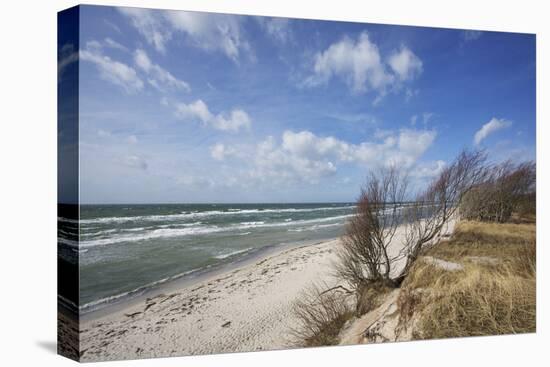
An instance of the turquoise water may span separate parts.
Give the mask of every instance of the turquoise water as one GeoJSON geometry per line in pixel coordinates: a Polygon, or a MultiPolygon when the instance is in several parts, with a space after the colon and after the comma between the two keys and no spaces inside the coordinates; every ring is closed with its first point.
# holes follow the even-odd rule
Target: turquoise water
{"type": "Polygon", "coordinates": [[[350,203],[321,203],[317,204],[221,204],[85,205],[80,208],[80,242],[67,239],[66,243],[79,253],[80,267],[80,307],[83,312],[101,307],[112,302],[141,293],[162,283],[242,258],[267,247],[285,244],[336,238],[342,234],[346,219],[353,214],[355,207],[350,203]]]}

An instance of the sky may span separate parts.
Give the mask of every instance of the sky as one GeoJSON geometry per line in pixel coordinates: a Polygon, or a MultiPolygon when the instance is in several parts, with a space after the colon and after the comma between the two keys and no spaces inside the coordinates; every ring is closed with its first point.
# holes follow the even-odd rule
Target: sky
{"type": "Polygon", "coordinates": [[[485,149],[492,163],[510,159],[517,162],[535,159],[535,36],[526,34],[247,16],[126,8],[82,6],[80,16],[80,45],[77,56],[65,46],[66,62],[61,56],[60,79],[66,66],[79,59],[79,105],[80,199],[82,203],[342,202],[355,200],[368,173],[392,165],[399,166],[410,175],[413,189],[420,188],[441,171],[463,149],[485,149]]]}

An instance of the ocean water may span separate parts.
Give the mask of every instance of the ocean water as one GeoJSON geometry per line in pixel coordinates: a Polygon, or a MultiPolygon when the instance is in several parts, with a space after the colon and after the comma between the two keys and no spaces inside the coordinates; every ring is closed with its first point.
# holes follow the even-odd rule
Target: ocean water
{"type": "Polygon", "coordinates": [[[135,295],[174,279],[192,275],[205,270],[237,260],[269,247],[335,238],[342,235],[346,219],[353,215],[355,207],[350,203],[321,203],[317,204],[199,204],[97,205],[83,205],[80,209],[80,236],[78,241],[68,228],[74,225],[75,221],[59,218],[59,246],[79,253],[80,271],[80,310],[84,313],[135,295]]]}

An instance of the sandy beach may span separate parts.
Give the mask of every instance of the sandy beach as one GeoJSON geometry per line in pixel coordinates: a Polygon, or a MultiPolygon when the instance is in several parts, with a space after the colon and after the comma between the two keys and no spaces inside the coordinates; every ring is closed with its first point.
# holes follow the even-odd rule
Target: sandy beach
{"type": "MultiPolygon", "coordinates": [[[[292,328],[296,326],[296,319],[292,312],[292,305],[311,284],[326,284],[327,289],[340,283],[334,276],[333,271],[340,240],[336,239],[282,250],[272,253],[264,258],[227,272],[219,273],[176,291],[159,294],[107,315],[83,322],[81,326],[81,339],[82,361],[93,361],[172,356],[284,349],[298,345],[292,337],[292,328]]],[[[404,234],[404,227],[399,227],[390,250],[390,255],[398,254],[404,234]]],[[[446,236],[453,231],[455,221],[451,221],[441,234],[446,236]]]]}
{"type": "Polygon", "coordinates": [[[314,282],[334,284],[331,263],[335,260],[339,239],[288,249],[224,274],[220,274],[173,293],[161,294],[107,316],[85,322],[81,326],[81,339],[82,361],[92,361],[235,352],[281,349],[293,346],[290,330],[295,323],[291,312],[292,304],[308,286],[314,282]]]}

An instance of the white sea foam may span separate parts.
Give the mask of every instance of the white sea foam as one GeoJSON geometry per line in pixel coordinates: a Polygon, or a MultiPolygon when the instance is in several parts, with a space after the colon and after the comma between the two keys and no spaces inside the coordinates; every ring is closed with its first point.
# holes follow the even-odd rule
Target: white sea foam
{"type": "Polygon", "coordinates": [[[356,207],[349,205],[347,206],[324,207],[316,208],[296,208],[274,209],[229,209],[226,211],[215,210],[199,212],[186,212],[175,214],[159,215],[137,216],[113,217],[109,217],[85,219],[80,220],[80,224],[107,223],[119,223],[139,221],[159,221],[182,220],[195,218],[199,218],[215,216],[252,214],[275,213],[298,213],[307,212],[326,211],[352,209],[356,207]]]}
{"type": "Polygon", "coordinates": [[[182,237],[196,235],[200,235],[223,232],[227,232],[251,229],[264,228],[294,226],[302,226],[310,224],[316,224],[328,222],[339,221],[333,225],[341,225],[343,220],[354,215],[350,214],[323,218],[319,218],[289,222],[273,222],[269,223],[261,222],[246,222],[222,227],[218,226],[196,226],[180,228],[161,228],[147,231],[143,233],[135,234],[124,234],[113,236],[109,238],[92,239],[79,242],[81,248],[98,246],[102,246],[124,242],[134,242],[151,239],[159,238],[182,237]]]}
{"type": "Polygon", "coordinates": [[[253,221],[251,222],[241,222],[241,225],[246,226],[262,225],[266,223],[263,221],[253,221]]]}
{"type": "Polygon", "coordinates": [[[304,227],[300,227],[296,228],[288,229],[288,232],[300,232],[316,230],[320,229],[325,228],[333,227],[343,225],[340,223],[332,223],[328,224],[320,224],[304,227]]]}
{"type": "Polygon", "coordinates": [[[58,217],[58,221],[61,222],[71,223],[78,224],[79,222],[79,221],[75,219],[71,219],[62,217],[58,217]]]}
{"type": "Polygon", "coordinates": [[[253,248],[245,248],[247,249],[238,250],[223,254],[221,254],[214,256],[217,259],[223,259],[239,254],[244,253],[252,249],[253,248]]]}
{"type": "Polygon", "coordinates": [[[79,247],[79,242],[74,240],[66,239],[68,238],[58,237],[57,239],[58,243],[61,243],[70,247],[77,248],[79,247]]]}
{"type": "MultiPolygon", "coordinates": [[[[96,308],[101,305],[106,304],[113,303],[121,299],[123,299],[133,295],[139,294],[149,289],[172,280],[174,280],[193,273],[200,269],[194,269],[173,276],[164,278],[157,281],[152,282],[129,291],[110,296],[103,298],[84,304],[79,307],[80,310],[85,312],[96,308]]],[[[208,266],[204,268],[208,268],[208,266]]]]}

